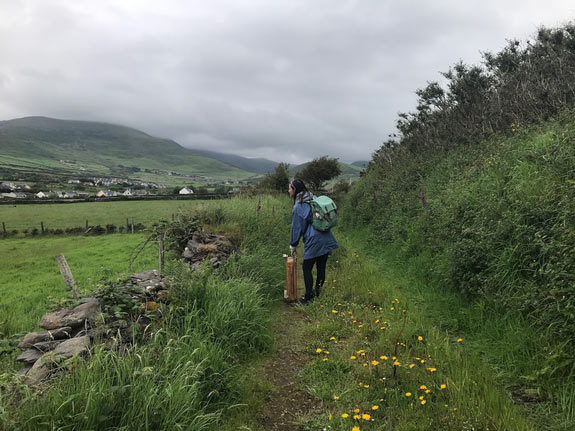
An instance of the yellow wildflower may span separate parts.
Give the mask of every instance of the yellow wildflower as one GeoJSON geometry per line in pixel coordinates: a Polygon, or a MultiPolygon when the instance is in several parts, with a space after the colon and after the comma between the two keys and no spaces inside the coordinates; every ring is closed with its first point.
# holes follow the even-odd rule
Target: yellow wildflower
{"type": "Polygon", "coordinates": [[[352,429],[352,431],[360,431],[360,428],[358,426],[354,426],[352,429]]]}
{"type": "Polygon", "coordinates": [[[428,371],[433,373],[434,372],[438,371],[437,370],[436,368],[432,367],[426,369],[428,370],[428,371]]]}
{"type": "Polygon", "coordinates": [[[329,358],[325,357],[321,360],[326,361],[328,361],[328,359],[329,358]]]}
{"type": "Polygon", "coordinates": [[[446,388],[446,384],[441,384],[440,386],[440,390],[441,388],[442,390],[446,388]]]}
{"type": "Polygon", "coordinates": [[[380,359],[385,360],[389,359],[388,358],[386,355],[382,355],[381,357],[380,355],[380,359]]]}
{"type": "Polygon", "coordinates": [[[411,397],[412,395],[412,393],[410,392],[408,392],[404,395],[407,397],[411,397]]]}
{"type": "Polygon", "coordinates": [[[457,341],[458,343],[459,341],[459,343],[463,341],[463,339],[462,338],[458,338],[457,341]]]}
{"type": "Polygon", "coordinates": [[[374,410],[374,411],[379,409],[379,406],[377,405],[373,405],[371,409],[374,410]]]}
{"type": "Polygon", "coordinates": [[[421,402],[421,405],[425,405],[426,404],[426,400],[421,400],[420,404],[421,402]]]}
{"type": "Polygon", "coordinates": [[[396,308],[392,306],[391,308],[390,306],[390,311],[394,311],[395,309],[396,308]]]}
{"type": "Polygon", "coordinates": [[[361,419],[361,416],[358,414],[357,414],[353,416],[353,419],[357,420],[361,419]]]}
{"type": "Polygon", "coordinates": [[[332,309],[332,313],[337,314],[338,312],[338,310],[332,309]]]}
{"type": "Polygon", "coordinates": [[[322,351],[322,349],[321,348],[317,348],[316,351],[316,353],[321,353],[322,351]]]}
{"type": "Polygon", "coordinates": [[[419,389],[423,390],[427,389],[427,386],[425,385],[421,385],[419,389]]]}
{"type": "Polygon", "coordinates": [[[369,388],[369,384],[364,384],[363,388],[364,387],[365,388],[369,388]]]}
{"type": "Polygon", "coordinates": [[[362,414],[362,419],[367,421],[368,420],[372,419],[370,418],[372,417],[368,414],[362,414]]]}
{"type": "Polygon", "coordinates": [[[423,340],[423,337],[422,336],[418,336],[418,340],[421,341],[423,340]]]}
{"type": "Polygon", "coordinates": [[[415,363],[414,365],[413,363],[409,365],[409,367],[410,369],[414,367],[415,367],[415,363]]]}
{"type": "Polygon", "coordinates": [[[328,418],[331,422],[332,418],[332,414],[330,413],[328,417],[328,418]]]}
{"type": "Polygon", "coordinates": [[[399,366],[402,364],[400,362],[396,360],[397,361],[394,361],[393,365],[395,366],[399,366]]]}
{"type": "Polygon", "coordinates": [[[373,366],[376,366],[380,363],[376,360],[372,360],[371,363],[373,366]]]}
{"type": "Polygon", "coordinates": [[[355,360],[356,358],[357,357],[353,355],[351,356],[350,357],[351,360],[355,360]]]}
{"type": "Polygon", "coordinates": [[[363,326],[363,324],[361,324],[357,326],[359,327],[357,328],[362,328],[363,326]]]}
{"type": "Polygon", "coordinates": [[[350,416],[346,413],[344,413],[340,416],[343,418],[347,418],[350,416]]]}
{"type": "Polygon", "coordinates": [[[419,396],[419,400],[423,400],[424,398],[424,396],[419,396]]]}
{"type": "Polygon", "coordinates": [[[374,321],[376,322],[374,323],[378,324],[380,321],[380,319],[378,319],[374,321]]]}
{"type": "Polygon", "coordinates": [[[428,394],[432,391],[428,389],[424,391],[426,392],[424,393],[428,394]]]}
{"type": "Polygon", "coordinates": [[[334,336],[330,337],[329,341],[330,340],[331,341],[335,340],[335,338],[334,336]]]}

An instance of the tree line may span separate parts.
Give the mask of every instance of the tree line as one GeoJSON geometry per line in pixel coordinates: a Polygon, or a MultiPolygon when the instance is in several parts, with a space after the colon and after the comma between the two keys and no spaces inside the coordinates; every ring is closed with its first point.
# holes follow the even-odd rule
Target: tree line
{"type": "Polygon", "coordinates": [[[483,52],[481,64],[470,66],[460,61],[441,75],[447,80],[444,85],[435,81],[416,91],[418,101],[414,112],[400,113],[396,124],[399,134],[392,134],[375,153],[368,169],[390,166],[396,158],[423,151],[427,148],[446,148],[479,142],[488,136],[498,133],[507,134],[517,131],[521,126],[546,120],[573,105],[575,98],[575,24],[570,23],[558,28],[540,28],[531,41],[510,40],[502,50],[496,53],[483,52]]]}

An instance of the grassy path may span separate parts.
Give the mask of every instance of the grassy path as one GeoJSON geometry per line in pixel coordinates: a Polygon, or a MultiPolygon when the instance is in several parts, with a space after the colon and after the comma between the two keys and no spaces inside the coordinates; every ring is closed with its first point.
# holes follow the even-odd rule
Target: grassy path
{"type": "Polygon", "coordinates": [[[412,292],[400,289],[377,262],[361,255],[349,239],[339,234],[341,248],[328,262],[328,279],[321,298],[309,306],[294,309],[280,304],[273,309],[276,351],[256,368],[265,370],[257,378],[269,384],[266,402],[250,407],[258,411],[259,423],[243,430],[345,430],[349,431],[394,430],[527,430],[544,429],[531,423],[523,408],[513,403],[511,395],[501,385],[492,368],[469,347],[461,334],[453,334],[442,330],[442,323],[425,312],[426,304],[412,292]]]}
{"type": "Polygon", "coordinates": [[[262,414],[259,420],[262,429],[273,431],[296,431],[312,416],[319,413],[322,408],[321,400],[309,394],[302,385],[300,374],[305,365],[315,358],[306,351],[303,329],[311,323],[302,309],[285,304],[278,304],[274,309],[273,331],[275,338],[273,355],[267,359],[263,365],[263,374],[271,386],[262,414]]]}

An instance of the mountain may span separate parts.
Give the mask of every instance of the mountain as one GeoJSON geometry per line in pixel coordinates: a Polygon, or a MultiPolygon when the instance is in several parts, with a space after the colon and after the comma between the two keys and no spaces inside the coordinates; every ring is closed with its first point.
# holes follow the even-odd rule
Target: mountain
{"type": "Polygon", "coordinates": [[[171,140],[154,137],[135,129],[118,125],[96,122],[61,120],[44,117],[26,117],[19,119],[0,121],[0,173],[28,170],[35,171],[41,166],[45,171],[54,174],[77,175],[81,171],[85,175],[125,175],[129,172],[133,178],[144,177],[152,181],[155,175],[188,177],[192,175],[221,179],[244,179],[255,176],[252,173],[195,153],[171,140]]]}
{"type": "Polygon", "coordinates": [[[215,160],[220,161],[228,165],[233,166],[246,171],[262,174],[273,172],[278,163],[277,162],[262,158],[248,158],[231,154],[222,153],[206,150],[191,149],[193,152],[215,160]]]}
{"type": "Polygon", "coordinates": [[[351,165],[356,166],[362,168],[366,168],[369,163],[369,161],[361,160],[360,161],[356,161],[351,163],[351,165]]]}

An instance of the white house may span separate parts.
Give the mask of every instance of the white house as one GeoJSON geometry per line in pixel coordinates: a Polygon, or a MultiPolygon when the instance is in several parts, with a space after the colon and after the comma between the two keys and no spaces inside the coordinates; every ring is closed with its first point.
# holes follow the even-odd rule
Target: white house
{"type": "Polygon", "coordinates": [[[131,190],[129,189],[128,189],[123,192],[123,196],[132,196],[133,194],[131,190]]]}
{"type": "Polygon", "coordinates": [[[187,195],[194,194],[193,190],[191,188],[185,187],[179,191],[180,196],[181,195],[187,195]]]}
{"type": "Polygon", "coordinates": [[[35,194],[37,195],[34,195],[38,198],[47,198],[48,196],[49,195],[45,193],[41,191],[35,194]]]}

